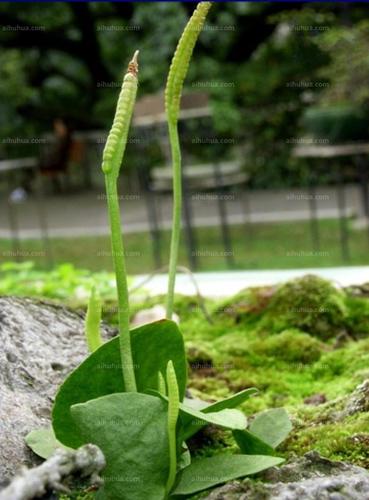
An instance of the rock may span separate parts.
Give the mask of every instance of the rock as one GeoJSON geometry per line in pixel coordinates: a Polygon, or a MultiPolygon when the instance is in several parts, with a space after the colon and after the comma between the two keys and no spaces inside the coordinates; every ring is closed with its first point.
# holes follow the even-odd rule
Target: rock
{"type": "Polygon", "coordinates": [[[369,411],[369,380],[366,380],[358,386],[356,388],[349,398],[349,399],[343,412],[346,416],[352,415],[359,412],[365,412],[369,411]]]}
{"type": "Polygon", "coordinates": [[[369,379],[365,379],[362,383],[357,386],[352,393],[346,396],[338,398],[328,403],[327,404],[327,418],[334,422],[339,422],[357,413],[365,412],[369,412],[369,379]]]}
{"type": "MultiPolygon", "coordinates": [[[[22,465],[32,466],[38,464],[39,460],[27,447],[24,442],[24,438],[32,429],[49,426],[50,422],[50,413],[52,402],[58,387],[63,381],[68,373],[78,365],[88,354],[84,336],[84,321],[81,315],[59,306],[31,299],[0,297],[0,340],[1,344],[0,357],[0,487],[5,484],[7,479],[14,475],[22,465]]],[[[114,330],[103,327],[103,336],[110,337],[114,335],[114,330]]]]}
{"type": "MultiPolygon", "coordinates": [[[[136,327],[166,318],[166,311],[163,305],[155,305],[154,307],[147,309],[142,310],[136,313],[132,320],[131,324],[136,327]]],[[[174,313],[172,317],[173,321],[179,324],[179,319],[178,315],[174,313]]]]}
{"type": "Polygon", "coordinates": [[[316,452],[310,452],[281,467],[273,467],[261,475],[263,483],[254,481],[249,479],[239,482],[234,481],[212,491],[204,500],[330,500],[361,500],[369,498],[369,472],[360,467],[341,462],[334,462],[322,457],[316,452]]]}
{"type": "Polygon", "coordinates": [[[304,399],[304,404],[316,406],[323,404],[327,402],[327,399],[325,395],[317,393],[318,394],[314,394],[304,399]]]}

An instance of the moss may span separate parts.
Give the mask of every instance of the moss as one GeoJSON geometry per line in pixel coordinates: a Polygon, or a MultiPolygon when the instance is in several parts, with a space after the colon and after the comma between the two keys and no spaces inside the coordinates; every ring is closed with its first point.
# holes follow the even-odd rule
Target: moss
{"type": "Polygon", "coordinates": [[[346,323],[349,333],[356,338],[368,337],[369,333],[369,298],[356,297],[352,296],[347,296],[346,301],[346,306],[348,311],[348,315],[346,323]]]}
{"type": "Polygon", "coordinates": [[[289,328],[297,328],[323,340],[327,340],[336,337],[346,326],[347,309],[345,303],[345,294],[336,288],[328,281],[313,275],[308,275],[288,282],[280,286],[272,296],[264,316],[259,325],[259,329],[277,333],[289,328]]]}
{"type": "Polygon", "coordinates": [[[263,355],[290,363],[302,363],[304,364],[316,362],[320,358],[324,345],[315,338],[296,329],[289,329],[283,331],[277,335],[269,337],[265,339],[260,339],[253,342],[250,347],[255,353],[263,355]]]}
{"type": "Polygon", "coordinates": [[[351,342],[341,348],[325,354],[317,365],[312,370],[314,377],[327,380],[337,380],[337,376],[344,375],[352,387],[352,384],[356,385],[362,379],[369,375],[369,339],[364,339],[357,342],[351,342]]]}
{"type": "Polygon", "coordinates": [[[324,456],[337,460],[347,461],[369,468],[369,414],[365,413],[346,418],[344,421],[325,423],[315,423],[310,421],[308,425],[304,424],[296,425],[290,437],[283,445],[282,450],[285,455],[289,455],[293,453],[301,455],[312,449],[316,450],[324,456]]]}
{"type": "MultiPolygon", "coordinates": [[[[337,420],[337,416],[344,409],[348,395],[365,379],[369,379],[369,339],[366,335],[366,323],[369,319],[369,299],[339,290],[325,280],[312,276],[307,276],[274,288],[266,287],[249,289],[224,302],[207,301],[214,324],[209,324],[194,298],[177,296],[175,310],[180,314],[180,327],[185,339],[190,364],[189,377],[189,387],[193,395],[208,401],[216,401],[248,387],[259,388],[259,393],[245,402],[241,407],[248,416],[264,409],[285,406],[294,420],[294,430],[282,451],[287,457],[294,453],[300,455],[314,448],[327,457],[369,466],[366,449],[368,443],[369,413],[365,411],[337,420]],[[318,394],[324,396],[328,403],[315,406],[304,403],[306,399],[318,394]],[[344,343],[339,344],[332,342],[342,331],[350,334],[344,343]]],[[[203,453],[207,456],[222,450],[223,441],[216,439],[204,442],[203,453]]],[[[163,302],[163,297],[157,297],[133,306],[135,311],[163,302]]]]}
{"type": "Polygon", "coordinates": [[[216,316],[217,320],[229,320],[233,323],[254,324],[259,320],[266,309],[273,295],[274,287],[265,286],[263,287],[253,287],[243,290],[233,297],[221,302],[214,308],[213,312],[216,316]]]}
{"type": "Polygon", "coordinates": [[[66,486],[70,489],[70,493],[62,494],[58,494],[57,498],[60,500],[93,500],[95,497],[95,492],[94,487],[89,485],[87,481],[82,478],[76,477],[70,479],[66,486]]]}
{"type": "Polygon", "coordinates": [[[59,500],[92,500],[95,498],[95,494],[92,492],[88,492],[76,490],[77,491],[74,491],[69,494],[63,494],[59,496],[59,500]]]}

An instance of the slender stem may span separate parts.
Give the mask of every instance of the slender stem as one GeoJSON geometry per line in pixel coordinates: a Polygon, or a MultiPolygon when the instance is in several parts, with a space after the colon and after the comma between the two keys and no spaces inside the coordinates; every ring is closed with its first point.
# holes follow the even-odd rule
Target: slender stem
{"type": "Polygon", "coordinates": [[[165,380],[161,372],[159,370],[158,375],[158,389],[159,393],[165,396],[167,395],[167,391],[166,384],[165,380]]]}
{"type": "Polygon", "coordinates": [[[124,246],[121,231],[121,224],[117,185],[116,179],[109,175],[105,175],[106,190],[107,196],[111,235],[111,240],[112,254],[115,273],[118,298],[118,311],[121,359],[123,376],[126,392],[136,392],[137,390],[133,365],[129,323],[129,309],[128,288],[125,265],[124,246]]]}
{"type": "Polygon", "coordinates": [[[176,434],[176,429],[180,405],[178,384],[174,367],[173,362],[170,360],[167,365],[167,372],[166,372],[168,392],[168,428],[169,450],[169,471],[166,489],[167,496],[170,493],[175,481],[177,469],[177,457],[176,434]]]}
{"type": "Polygon", "coordinates": [[[166,311],[166,315],[168,319],[172,319],[176,273],[181,229],[182,197],[181,159],[180,145],[179,140],[177,122],[170,120],[168,123],[173,165],[173,215],[171,241],[170,251],[169,272],[166,311]]]}
{"type": "Polygon", "coordinates": [[[100,332],[101,315],[102,311],[102,305],[101,300],[99,295],[96,291],[94,285],[91,290],[87,311],[85,323],[85,331],[88,348],[90,352],[93,352],[99,348],[103,343],[100,332]]]}
{"type": "Polygon", "coordinates": [[[194,47],[208,12],[211,6],[211,2],[200,2],[197,6],[186,26],[179,41],[169,70],[165,92],[165,103],[168,125],[173,167],[173,215],[168,282],[167,303],[166,312],[167,318],[171,319],[173,311],[174,294],[175,286],[175,276],[178,257],[178,253],[180,238],[181,212],[182,208],[181,156],[177,125],[180,109],[180,103],[183,84],[185,79],[194,47]]]}

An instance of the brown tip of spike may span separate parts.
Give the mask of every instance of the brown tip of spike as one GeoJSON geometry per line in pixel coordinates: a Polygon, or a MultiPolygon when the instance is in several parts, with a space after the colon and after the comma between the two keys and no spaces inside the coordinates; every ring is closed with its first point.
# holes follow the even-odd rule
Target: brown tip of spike
{"type": "Polygon", "coordinates": [[[127,72],[132,74],[137,77],[138,71],[138,62],[137,60],[139,52],[140,51],[136,50],[131,61],[129,63],[127,72]]]}

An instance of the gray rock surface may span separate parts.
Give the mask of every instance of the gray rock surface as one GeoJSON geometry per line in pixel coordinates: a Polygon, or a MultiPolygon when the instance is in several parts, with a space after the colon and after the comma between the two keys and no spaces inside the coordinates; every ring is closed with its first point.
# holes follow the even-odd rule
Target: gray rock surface
{"type": "Polygon", "coordinates": [[[369,411],[369,380],[364,380],[360,385],[356,387],[355,391],[350,396],[343,412],[344,416],[349,416],[359,412],[365,412],[369,411]]]}
{"type": "MultiPolygon", "coordinates": [[[[87,350],[84,338],[84,323],[82,315],[56,305],[31,299],[0,297],[0,487],[5,484],[7,479],[13,476],[22,465],[31,466],[38,464],[37,458],[25,445],[24,438],[32,429],[49,426],[51,406],[57,389],[68,373],[82,361],[87,354],[87,350]]],[[[103,328],[104,336],[109,337],[113,335],[113,331],[103,328]]]]}
{"type": "Polygon", "coordinates": [[[334,462],[322,457],[316,452],[310,452],[301,457],[281,467],[273,467],[260,476],[264,482],[256,482],[249,479],[240,482],[234,481],[212,491],[209,495],[203,498],[207,500],[365,500],[369,499],[369,472],[363,468],[341,462],[334,462]]]}

